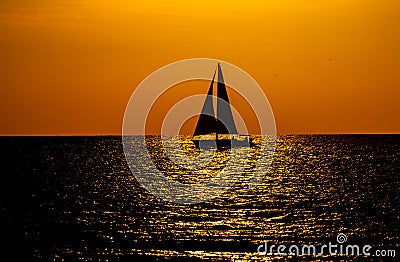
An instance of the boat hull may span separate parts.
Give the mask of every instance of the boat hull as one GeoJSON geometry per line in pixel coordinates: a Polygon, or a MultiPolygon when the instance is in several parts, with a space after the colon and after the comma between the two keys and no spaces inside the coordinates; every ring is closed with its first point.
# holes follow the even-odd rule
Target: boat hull
{"type": "Polygon", "coordinates": [[[202,148],[212,148],[216,145],[218,149],[228,149],[234,147],[248,147],[253,145],[253,142],[251,138],[249,139],[244,140],[230,139],[208,140],[192,140],[192,141],[198,149],[200,146],[200,144],[202,148]]]}

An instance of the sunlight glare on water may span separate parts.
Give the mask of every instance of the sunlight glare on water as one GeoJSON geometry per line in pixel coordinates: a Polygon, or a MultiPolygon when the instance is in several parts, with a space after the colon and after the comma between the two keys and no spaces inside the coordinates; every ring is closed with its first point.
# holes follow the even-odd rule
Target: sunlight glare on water
{"type": "MultiPolygon", "coordinates": [[[[58,256],[74,259],[111,259],[117,257],[185,257],[208,258],[213,260],[262,258],[268,260],[281,259],[274,257],[260,257],[256,252],[257,246],[265,242],[321,245],[334,240],[338,233],[345,233],[353,242],[366,243],[373,245],[399,248],[400,165],[400,140],[398,136],[375,136],[337,135],[278,136],[277,147],[271,168],[265,172],[265,178],[256,188],[247,189],[246,178],[249,173],[244,172],[230,190],[209,202],[192,205],[179,205],[156,198],[139,185],[127,166],[124,157],[120,137],[79,137],[31,138],[2,140],[3,148],[18,148],[18,170],[4,174],[2,192],[15,202],[4,206],[5,218],[12,222],[15,217],[24,218],[22,222],[25,238],[30,244],[36,258],[52,259],[58,256]]],[[[171,179],[187,183],[206,181],[214,177],[229,156],[227,152],[218,152],[215,156],[215,162],[208,165],[208,171],[187,171],[170,163],[161,151],[155,150],[152,156],[157,166],[171,179]]],[[[245,169],[250,171],[257,157],[257,148],[252,148],[245,169]]],[[[182,148],[195,149],[183,137],[181,141],[182,148]]],[[[153,150],[157,148],[156,137],[147,140],[153,150]]]]}

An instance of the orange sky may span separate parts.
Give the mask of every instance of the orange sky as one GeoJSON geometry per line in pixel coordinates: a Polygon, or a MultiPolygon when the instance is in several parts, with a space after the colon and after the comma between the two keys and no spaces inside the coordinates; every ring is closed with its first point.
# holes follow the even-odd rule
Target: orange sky
{"type": "Polygon", "coordinates": [[[47,134],[120,134],[125,107],[134,88],[149,74],[160,67],[177,60],[198,57],[207,57],[223,60],[236,65],[249,72],[263,88],[274,111],[278,133],[400,133],[400,123],[398,115],[400,111],[400,48],[400,0],[267,0],[231,1],[205,0],[201,1],[125,0],[1,0],[0,5],[0,135],[47,134]]]}

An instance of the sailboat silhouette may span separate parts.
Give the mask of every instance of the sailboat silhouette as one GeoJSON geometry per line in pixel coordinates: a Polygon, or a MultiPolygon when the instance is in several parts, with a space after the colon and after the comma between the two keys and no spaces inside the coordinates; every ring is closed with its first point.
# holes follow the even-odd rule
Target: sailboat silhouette
{"type": "Polygon", "coordinates": [[[232,111],[229,100],[220,63],[218,63],[217,68],[218,73],[217,94],[218,99],[217,102],[217,116],[215,117],[212,97],[216,72],[214,73],[207,96],[205,101],[193,135],[192,140],[197,147],[203,146],[208,147],[215,146],[216,143],[217,148],[226,148],[248,146],[252,144],[252,138],[248,135],[239,135],[233,118],[232,111]],[[215,134],[215,140],[205,139],[201,136],[215,134]]]}

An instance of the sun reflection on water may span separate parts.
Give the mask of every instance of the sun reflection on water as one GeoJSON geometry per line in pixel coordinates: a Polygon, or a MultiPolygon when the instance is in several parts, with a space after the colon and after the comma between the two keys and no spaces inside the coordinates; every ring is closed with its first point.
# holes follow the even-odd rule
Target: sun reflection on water
{"type": "MultiPolygon", "coordinates": [[[[275,257],[260,257],[256,252],[257,246],[265,241],[272,243],[312,244],[319,245],[333,239],[339,232],[347,234],[350,238],[373,245],[388,245],[399,247],[400,227],[398,223],[400,216],[398,207],[400,182],[399,173],[400,141],[397,137],[363,136],[280,136],[278,140],[273,164],[258,187],[249,190],[246,186],[246,171],[229,191],[209,202],[192,205],[180,205],[163,201],[151,195],[137,183],[125,163],[119,137],[84,138],[43,140],[31,149],[26,149],[24,164],[18,168],[22,175],[29,172],[29,196],[21,195],[26,198],[25,231],[26,239],[34,239],[34,254],[38,258],[68,257],[74,259],[111,259],[119,256],[138,257],[145,255],[156,257],[185,257],[208,258],[212,260],[263,259],[280,260],[275,257]]],[[[159,151],[152,156],[171,179],[191,182],[209,179],[213,172],[188,172],[170,163],[159,151]]],[[[209,164],[208,169],[217,171],[223,166],[226,153],[220,151],[214,164],[209,164]]],[[[257,148],[253,148],[246,166],[249,171],[253,165],[251,159],[257,159],[257,148]]],[[[184,137],[181,142],[183,148],[191,148],[184,137]]]]}

